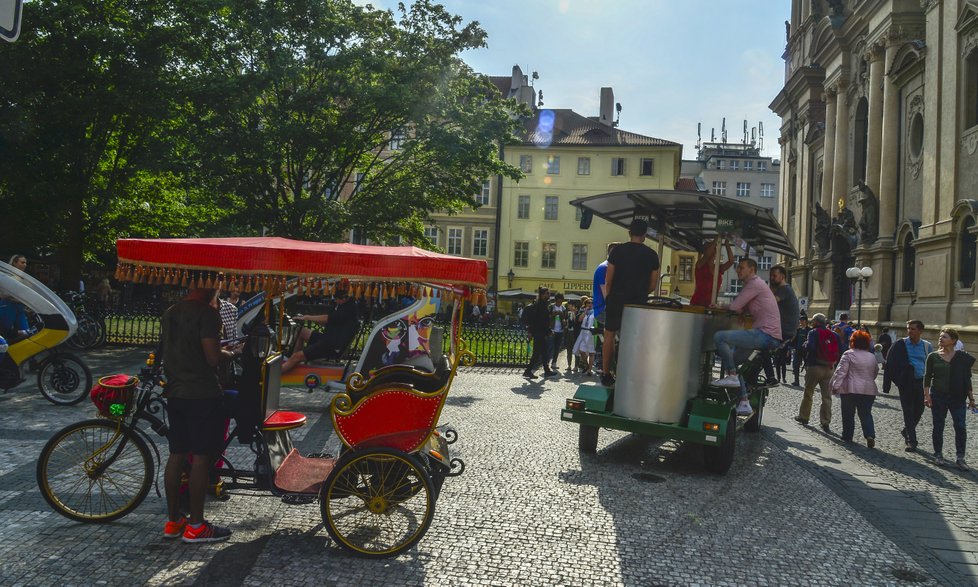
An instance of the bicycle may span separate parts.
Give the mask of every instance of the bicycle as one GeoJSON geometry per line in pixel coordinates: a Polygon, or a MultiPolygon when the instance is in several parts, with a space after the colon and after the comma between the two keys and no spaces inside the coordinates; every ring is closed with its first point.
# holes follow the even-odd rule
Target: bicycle
{"type": "Polygon", "coordinates": [[[92,297],[82,292],[68,291],[62,295],[75,314],[78,325],[76,333],[65,342],[67,346],[75,350],[87,350],[100,347],[106,342],[107,330],[103,312],[92,297]]]}

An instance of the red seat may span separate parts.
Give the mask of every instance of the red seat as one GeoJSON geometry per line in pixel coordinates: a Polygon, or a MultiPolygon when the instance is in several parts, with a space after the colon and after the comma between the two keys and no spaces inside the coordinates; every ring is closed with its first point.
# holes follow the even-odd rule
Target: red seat
{"type": "Polygon", "coordinates": [[[411,452],[418,448],[430,434],[438,419],[447,391],[432,395],[422,393],[404,385],[378,389],[371,393],[347,411],[337,408],[338,399],[347,396],[338,396],[333,405],[334,428],[342,441],[348,446],[353,447],[377,444],[411,452]]]}
{"type": "Polygon", "coordinates": [[[263,430],[289,430],[303,426],[306,422],[306,417],[303,413],[277,410],[266,418],[263,424],[263,430]]]}

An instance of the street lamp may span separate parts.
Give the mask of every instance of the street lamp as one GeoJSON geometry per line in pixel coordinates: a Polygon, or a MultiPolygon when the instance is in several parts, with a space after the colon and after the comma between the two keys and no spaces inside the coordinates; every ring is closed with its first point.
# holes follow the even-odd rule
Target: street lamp
{"type": "Polygon", "coordinates": [[[873,271],[871,267],[851,267],[846,270],[846,276],[851,279],[857,280],[859,285],[858,291],[857,314],[857,322],[860,328],[861,326],[861,310],[863,283],[873,275],[873,271]]]}
{"type": "Polygon", "coordinates": [[[512,268],[511,268],[506,275],[508,282],[508,289],[512,289],[513,280],[515,276],[514,272],[513,272],[512,268]]]}

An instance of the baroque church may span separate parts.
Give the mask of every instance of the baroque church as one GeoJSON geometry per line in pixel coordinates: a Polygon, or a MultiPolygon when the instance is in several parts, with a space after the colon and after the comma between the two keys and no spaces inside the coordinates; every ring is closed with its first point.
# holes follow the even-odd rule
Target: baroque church
{"type": "Polygon", "coordinates": [[[845,310],[856,320],[857,312],[875,335],[885,325],[902,335],[907,319],[921,319],[932,341],[943,324],[958,327],[966,345],[978,344],[978,297],[975,290],[978,205],[978,0],[791,0],[791,20],[786,22],[785,84],[770,106],[782,119],[780,142],[782,154],[779,218],[800,257],[787,263],[795,290],[809,299],[809,313],[822,312],[831,318],[845,310]],[[870,268],[871,276],[860,279],[847,276],[849,268],[870,268]]]}

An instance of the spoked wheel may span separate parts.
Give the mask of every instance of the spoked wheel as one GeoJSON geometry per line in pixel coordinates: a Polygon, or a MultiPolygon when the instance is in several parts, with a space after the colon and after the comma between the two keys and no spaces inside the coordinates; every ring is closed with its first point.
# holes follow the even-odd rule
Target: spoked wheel
{"type": "Polygon", "coordinates": [[[38,485],[44,498],[55,511],[73,520],[85,522],[108,522],[126,515],[141,503],[150,490],[153,474],[153,460],[146,442],[134,434],[118,428],[115,422],[104,420],[86,420],[71,425],[56,433],[42,450],[37,463],[36,476],[38,485]]]}
{"type": "Polygon", "coordinates": [[[433,486],[428,474],[415,458],[395,449],[380,448],[363,451],[354,451],[341,458],[325,482],[321,497],[321,512],[327,532],[338,544],[360,555],[371,557],[384,557],[396,555],[411,547],[425,534],[433,518],[435,497],[433,486]]]}
{"type": "Polygon", "coordinates": [[[38,374],[38,387],[43,396],[52,403],[58,405],[75,405],[84,399],[93,386],[93,377],[90,370],[81,359],[71,353],[57,353],[43,362],[38,374]]]}
{"type": "Polygon", "coordinates": [[[77,328],[75,334],[66,341],[66,345],[75,350],[84,350],[94,348],[99,345],[101,339],[104,343],[104,326],[95,318],[89,314],[82,313],[77,315],[77,328]]]}

